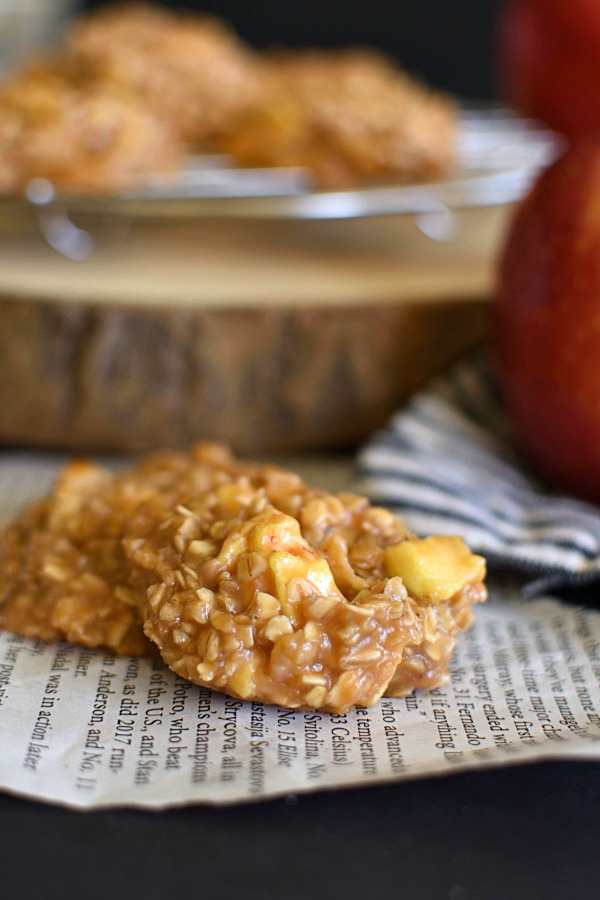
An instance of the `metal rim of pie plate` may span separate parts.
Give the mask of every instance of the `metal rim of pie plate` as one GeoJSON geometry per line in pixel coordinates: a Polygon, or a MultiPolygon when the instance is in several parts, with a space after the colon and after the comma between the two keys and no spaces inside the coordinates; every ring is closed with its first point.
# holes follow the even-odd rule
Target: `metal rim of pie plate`
{"type": "Polygon", "coordinates": [[[180,174],[150,179],[140,190],[109,197],[60,196],[46,180],[31,182],[24,204],[34,209],[62,209],[67,215],[79,213],[134,218],[218,218],[329,220],[394,215],[415,215],[505,204],[519,201],[539,172],[553,161],[561,151],[561,141],[553,132],[505,108],[462,110],[459,123],[459,167],[451,177],[422,183],[401,183],[359,187],[346,190],[313,190],[305,172],[298,169],[244,169],[233,167],[222,157],[191,157],[180,174]]]}

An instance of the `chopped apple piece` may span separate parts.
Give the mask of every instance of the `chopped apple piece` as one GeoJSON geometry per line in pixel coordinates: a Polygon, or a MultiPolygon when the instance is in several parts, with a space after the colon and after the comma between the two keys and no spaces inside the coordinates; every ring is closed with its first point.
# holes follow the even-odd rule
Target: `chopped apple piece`
{"type": "Polygon", "coordinates": [[[223,543],[219,558],[227,566],[231,565],[234,559],[246,552],[256,552],[266,558],[272,551],[292,548],[301,544],[302,538],[298,522],[291,517],[279,512],[269,509],[236,526],[232,525],[231,531],[223,543]]]}
{"type": "Polygon", "coordinates": [[[470,552],[461,537],[451,536],[432,536],[424,539],[409,539],[384,549],[384,558],[387,571],[390,576],[400,576],[410,594],[420,600],[434,604],[450,599],[464,584],[475,583],[482,580],[485,574],[485,559],[470,552]]]}
{"type": "Polygon", "coordinates": [[[326,560],[317,556],[307,555],[298,556],[286,551],[274,551],[269,554],[268,561],[269,566],[274,575],[276,594],[284,611],[288,609],[288,585],[291,579],[298,578],[312,586],[320,596],[339,595],[339,590],[335,582],[330,568],[326,560]]]}
{"type": "Polygon", "coordinates": [[[328,562],[312,549],[302,536],[299,524],[294,518],[270,507],[232,530],[225,540],[218,558],[226,566],[232,567],[236,559],[245,554],[257,554],[265,560],[273,579],[271,584],[262,577],[262,570],[254,586],[261,590],[274,591],[284,613],[290,614],[290,582],[295,579],[308,584],[309,591],[314,588],[315,593],[324,596],[334,595],[341,597],[328,562]]]}

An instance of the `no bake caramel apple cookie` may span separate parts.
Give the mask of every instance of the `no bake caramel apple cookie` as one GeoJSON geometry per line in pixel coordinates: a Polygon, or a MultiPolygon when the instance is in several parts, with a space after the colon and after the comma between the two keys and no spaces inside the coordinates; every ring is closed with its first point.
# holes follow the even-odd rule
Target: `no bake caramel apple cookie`
{"type": "Polygon", "coordinates": [[[400,696],[444,682],[456,635],[471,623],[473,603],[485,600],[485,563],[456,537],[415,538],[388,510],[371,506],[366,499],[347,493],[333,494],[307,487],[298,476],[274,466],[238,462],[222,447],[201,443],[189,453],[158,453],[115,475],[92,463],[69,463],[50,496],[27,509],[0,537],[0,625],[17,632],[50,640],[63,638],[90,646],[104,646],[127,655],[158,652],[173,670],[192,681],[235,696],[295,708],[315,708],[335,712],[376,702],[382,695],[400,696]]]}
{"type": "Polygon", "coordinates": [[[395,61],[372,49],[347,48],[342,50],[297,50],[265,55],[263,63],[263,88],[257,103],[251,104],[224,141],[223,147],[239,164],[254,166],[296,166],[308,169],[320,188],[337,188],[390,180],[410,181],[447,176],[457,165],[457,111],[454,103],[441,92],[433,90],[404,71],[395,61]]]}
{"type": "Polygon", "coordinates": [[[63,52],[81,76],[115,87],[125,94],[136,98],[151,111],[186,144],[198,147],[228,132],[247,105],[257,99],[262,77],[257,54],[238,36],[227,22],[219,18],[198,12],[185,12],[150,3],[132,2],[107,5],[77,18],[65,35],[63,52]]]}
{"type": "Polygon", "coordinates": [[[73,460],[64,467],[49,495],[28,507],[0,536],[0,626],[27,636],[47,640],[65,640],[91,647],[102,646],[121,654],[144,655],[154,651],[143,631],[143,606],[129,586],[131,570],[122,547],[123,531],[135,508],[148,496],[173,486],[182,473],[184,459],[174,454],[160,454],[147,459],[123,475],[115,475],[93,462],[73,460]]]}
{"type": "Polygon", "coordinates": [[[0,193],[11,195],[23,193],[34,178],[46,179],[63,192],[117,193],[133,186],[148,177],[149,172],[172,172],[178,167],[182,151],[181,142],[175,134],[164,126],[157,116],[134,96],[120,90],[116,86],[86,77],[58,53],[30,61],[0,84],[0,193]]]}

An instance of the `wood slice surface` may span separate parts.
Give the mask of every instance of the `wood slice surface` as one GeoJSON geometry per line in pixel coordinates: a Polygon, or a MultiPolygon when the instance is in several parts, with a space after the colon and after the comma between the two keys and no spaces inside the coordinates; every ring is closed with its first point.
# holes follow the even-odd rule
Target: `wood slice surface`
{"type": "Polygon", "coordinates": [[[409,218],[345,222],[106,222],[97,227],[97,248],[87,260],[75,262],[60,256],[45,243],[31,220],[4,222],[0,243],[0,442],[15,445],[87,451],[138,451],[165,446],[185,446],[198,439],[225,440],[241,453],[351,448],[375,430],[426,380],[485,336],[495,248],[503,220],[501,211],[472,214],[463,214],[462,236],[451,245],[436,244],[421,236],[409,218]]]}

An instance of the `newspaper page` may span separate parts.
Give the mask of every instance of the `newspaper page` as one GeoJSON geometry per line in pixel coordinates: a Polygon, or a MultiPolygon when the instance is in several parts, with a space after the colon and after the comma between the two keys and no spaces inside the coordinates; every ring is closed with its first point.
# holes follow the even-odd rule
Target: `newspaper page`
{"type": "MultiPolygon", "coordinates": [[[[186,804],[225,804],[341,787],[355,787],[480,767],[504,765],[526,760],[574,757],[600,759],[600,612],[564,604],[552,598],[524,602],[517,590],[492,586],[488,603],[477,608],[474,626],[458,640],[447,685],[401,699],[383,698],[373,706],[338,715],[314,711],[294,711],[231,698],[187,682],[170,671],[161,660],[116,657],[111,653],[65,644],[49,644],[0,631],[0,789],[34,799],[85,809],[123,806],[157,809],[186,804]]],[[[52,467],[27,461],[27,489],[20,490],[15,466],[3,466],[0,487],[2,518],[24,493],[39,493],[53,477],[52,467]]]]}

